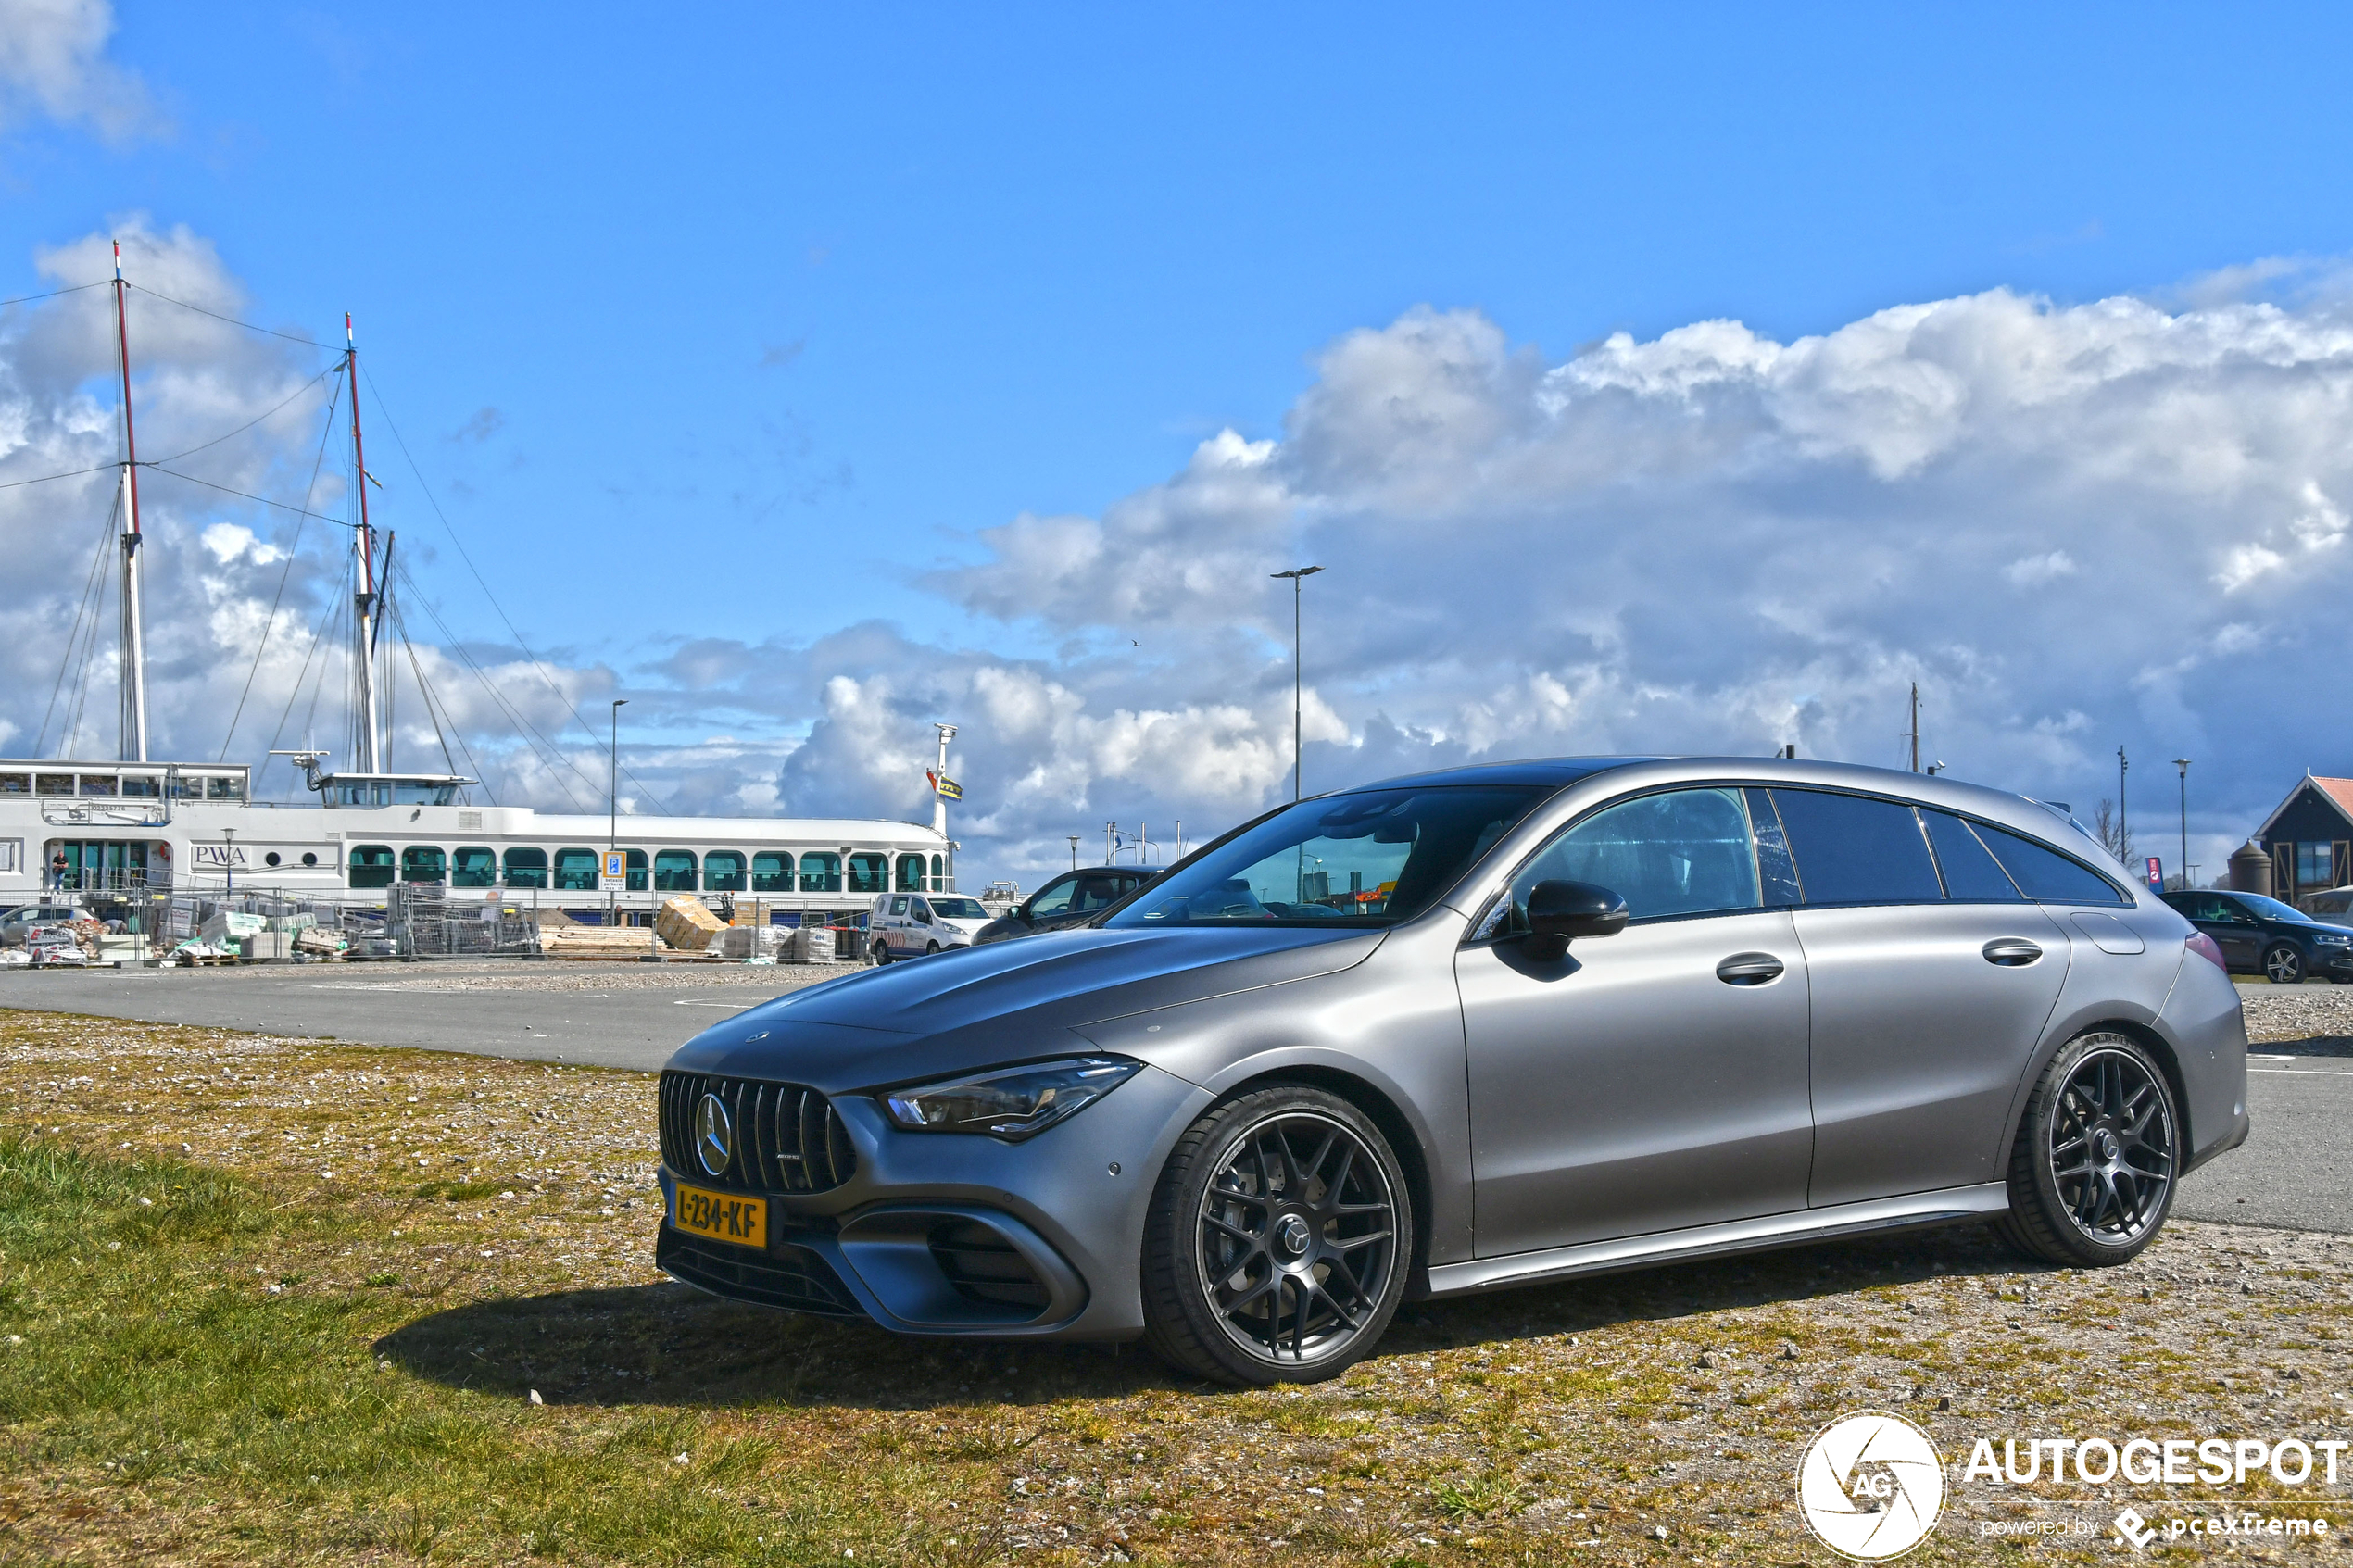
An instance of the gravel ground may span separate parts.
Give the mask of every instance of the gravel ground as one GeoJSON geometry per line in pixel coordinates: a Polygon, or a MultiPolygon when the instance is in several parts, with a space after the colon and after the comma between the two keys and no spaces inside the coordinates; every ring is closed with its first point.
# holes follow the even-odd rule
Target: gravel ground
{"type": "MultiPolygon", "coordinates": [[[[252,1287],[336,1293],[396,1272],[416,1315],[378,1347],[406,1374],[521,1401],[537,1389],[556,1424],[539,1441],[598,1440],[598,1417],[622,1408],[700,1412],[705,1442],[756,1435],[781,1455],[744,1503],[792,1492],[792,1454],[864,1449],[962,1467],[961,1502],[876,1500],[975,1561],[1399,1563],[1831,1561],[1800,1524],[1790,1486],[1805,1444],[1823,1422],[1862,1407],[1894,1408],[1920,1424],[1955,1469],[1945,1522],[1919,1562],[2115,1561],[2108,1524],[2128,1502],[2148,1516],[2246,1502],[2353,1527],[2346,1487],[2173,1488],[1961,1483],[1957,1467],[1979,1437],[2353,1436],[2353,1239],[2177,1222],[2131,1267],[2066,1272],[2023,1264],[1976,1226],[1674,1268],[1409,1308],[1378,1355],[1338,1382],[1305,1391],[1224,1392],[1174,1379],[1132,1348],[919,1344],[860,1324],[750,1314],[653,1282],[655,1143],[649,1076],[22,1012],[0,1016],[0,1124],[97,1148],[168,1153],[232,1170],[294,1202],[326,1185],[368,1193],[372,1219],[337,1255],[250,1261],[252,1287]],[[2093,1533],[2033,1542],[1988,1531],[2065,1521],[2093,1533]]],[[[2335,1560],[2337,1535],[2271,1561],[2335,1560]]],[[[28,1474],[22,1484],[64,1499],[75,1477],[28,1474]]]]}
{"type": "Polygon", "coordinates": [[[2250,1042],[2267,1043],[2314,1038],[2353,1047],[2353,987],[2311,984],[2291,986],[2240,983],[2239,987],[2250,1042]]]}

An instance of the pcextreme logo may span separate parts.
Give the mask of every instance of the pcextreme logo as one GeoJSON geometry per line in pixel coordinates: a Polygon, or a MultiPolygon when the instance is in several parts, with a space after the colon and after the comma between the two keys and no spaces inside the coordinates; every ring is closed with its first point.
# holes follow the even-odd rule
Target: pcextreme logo
{"type": "Polygon", "coordinates": [[[1796,1478],[1798,1502],[1810,1529],[1827,1547],[1853,1560],[1873,1562],[1895,1558],[1916,1547],[1938,1524],[1944,1499],[1944,1472],[1942,1461],[1925,1433],[1904,1418],[1885,1411],[1863,1411],[1840,1418],[1818,1431],[1806,1449],[1796,1478]]]}

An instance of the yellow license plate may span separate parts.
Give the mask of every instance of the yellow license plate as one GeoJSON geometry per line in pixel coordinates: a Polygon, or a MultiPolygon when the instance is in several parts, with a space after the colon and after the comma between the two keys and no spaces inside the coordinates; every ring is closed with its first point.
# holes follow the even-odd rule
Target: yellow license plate
{"type": "Polygon", "coordinates": [[[681,1184],[676,1185],[673,1223],[677,1228],[726,1242],[755,1248],[764,1248],[766,1241],[766,1204],[764,1199],[713,1192],[681,1184]]]}

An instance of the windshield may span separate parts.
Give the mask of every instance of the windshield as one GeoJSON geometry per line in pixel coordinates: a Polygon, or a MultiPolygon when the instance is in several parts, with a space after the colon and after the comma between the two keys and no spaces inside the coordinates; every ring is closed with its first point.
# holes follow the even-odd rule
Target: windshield
{"type": "Polygon", "coordinates": [[[1112,928],[1242,922],[1391,926],[1421,912],[1447,891],[1470,865],[1553,789],[1549,786],[1429,786],[1361,792],[1296,804],[1164,877],[1103,922],[1112,928]]]}
{"type": "Polygon", "coordinates": [[[2232,895],[2260,919],[2288,922],[2311,923],[2310,917],[2288,905],[2264,896],[2239,893],[2232,895]]]}
{"type": "Polygon", "coordinates": [[[936,915],[951,919],[984,920],[988,918],[986,911],[975,898],[931,895],[929,901],[936,915]]]}

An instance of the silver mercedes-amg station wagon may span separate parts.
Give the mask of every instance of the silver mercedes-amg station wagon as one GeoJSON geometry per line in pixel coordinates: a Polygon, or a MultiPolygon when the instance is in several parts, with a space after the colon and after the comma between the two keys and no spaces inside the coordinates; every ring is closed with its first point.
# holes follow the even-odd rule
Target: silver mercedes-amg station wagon
{"type": "Polygon", "coordinates": [[[1954,1221],[1982,1220],[2032,1256],[2071,1266],[2123,1263],[2156,1235],[2183,1173],[2246,1137],[2245,1022],[2219,950],[2051,807],[1941,778],[1798,760],[1579,759],[1474,767],[1396,780],[1286,806],[1213,842],[1085,927],[845,976],[733,1016],[681,1047],[661,1078],[662,1269],[726,1298],[870,1320],[909,1335],[1131,1339],[1190,1374],[1242,1384],[1330,1378],[1375,1346],[1403,1300],[1954,1221]]]}

